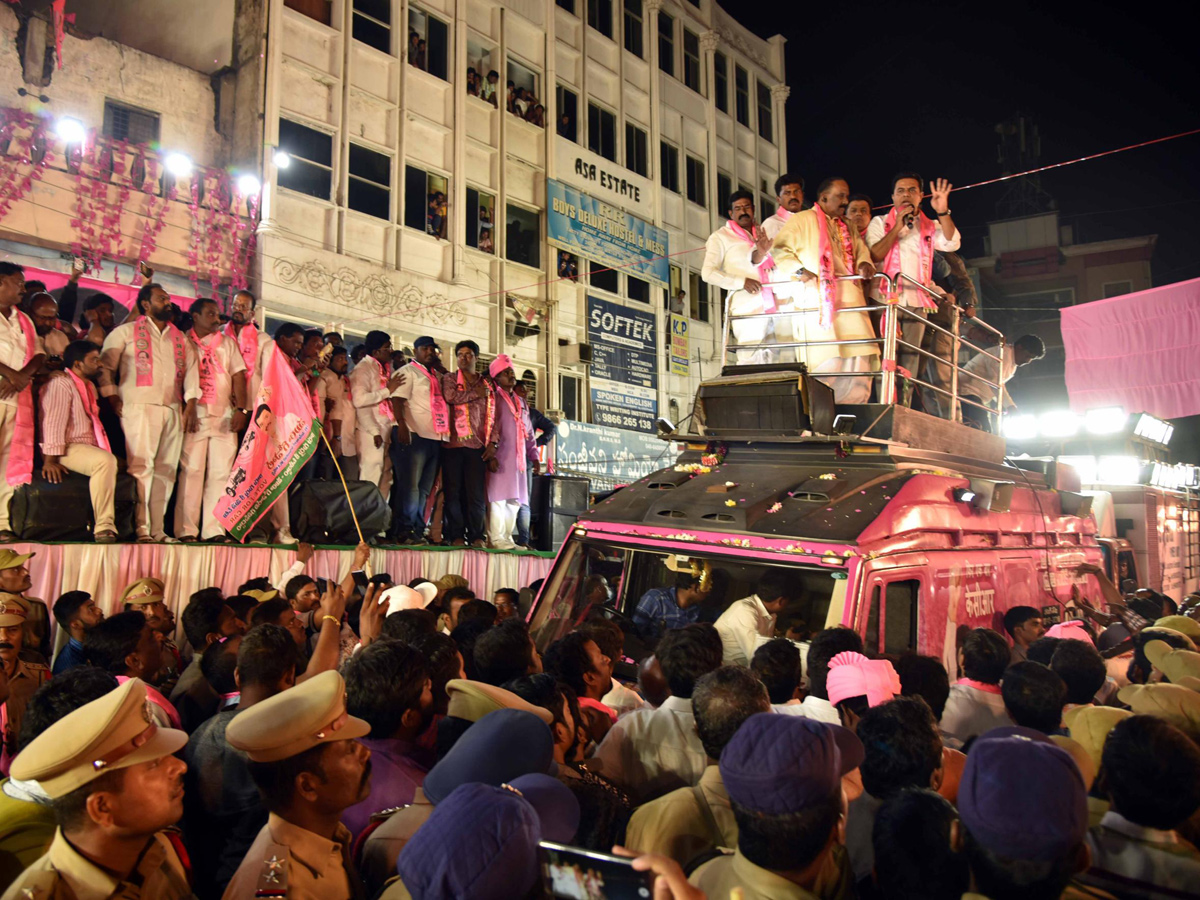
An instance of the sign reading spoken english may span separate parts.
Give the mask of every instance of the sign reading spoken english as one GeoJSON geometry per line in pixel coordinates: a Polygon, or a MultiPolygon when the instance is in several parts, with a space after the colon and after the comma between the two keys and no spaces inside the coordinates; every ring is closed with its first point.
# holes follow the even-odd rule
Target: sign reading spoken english
{"type": "Polygon", "coordinates": [[[616,303],[588,296],[588,339],[593,351],[591,368],[592,420],[597,424],[639,431],[654,432],[657,414],[658,356],[656,319],[652,312],[624,307],[616,303]]]}

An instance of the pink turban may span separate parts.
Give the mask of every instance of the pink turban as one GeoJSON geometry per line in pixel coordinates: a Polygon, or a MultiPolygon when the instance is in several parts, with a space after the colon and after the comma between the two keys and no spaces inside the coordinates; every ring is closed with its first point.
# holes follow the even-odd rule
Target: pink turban
{"type": "Polygon", "coordinates": [[[886,660],[873,660],[858,652],[846,651],[837,655],[830,661],[826,685],[829,702],[835,705],[842,700],[859,696],[867,696],[869,706],[873,707],[888,701],[902,692],[899,678],[891,663],[886,660]]]}
{"type": "Polygon", "coordinates": [[[1072,620],[1053,625],[1046,632],[1046,637],[1084,641],[1090,644],[1094,644],[1093,639],[1081,622],[1072,620]]]}
{"type": "Polygon", "coordinates": [[[511,358],[506,354],[501,353],[489,365],[489,374],[494,380],[500,373],[513,366],[511,358]]]}

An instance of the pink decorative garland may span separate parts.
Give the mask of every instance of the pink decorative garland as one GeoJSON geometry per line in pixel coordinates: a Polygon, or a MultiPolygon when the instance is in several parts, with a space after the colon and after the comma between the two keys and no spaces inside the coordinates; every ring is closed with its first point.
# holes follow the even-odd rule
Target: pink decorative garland
{"type": "Polygon", "coordinates": [[[34,147],[45,147],[47,142],[46,128],[43,121],[26,112],[12,109],[2,109],[0,113],[0,149],[5,148],[13,138],[17,128],[33,128],[30,137],[24,144],[23,155],[15,159],[10,155],[4,155],[0,160],[0,222],[6,217],[16,203],[22,200],[31,190],[34,182],[42,179],[44,170],[53,162],[54,156],[48,149],[36,160],[32,151],[34,147]],[[29,171],[22,176],[20,172],[20,166],[30,166],[29,171]]]}

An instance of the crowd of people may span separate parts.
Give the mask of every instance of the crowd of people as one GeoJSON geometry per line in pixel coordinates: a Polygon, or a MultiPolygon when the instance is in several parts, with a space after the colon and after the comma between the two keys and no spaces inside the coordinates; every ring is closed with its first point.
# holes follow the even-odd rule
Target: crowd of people
{"type": "MultiPolygon", "coordinates": [[[[31,555],[0,549],[0,695],[4,696],[0,794],[0,884],[4,897],[219,898],[530,898],[544,896],[539,841],[630,857],[661,899],[921,900],[1193,897],[1200,880],[1200,651],[1200,595],[1177,604],[1152,590],[1123,596],[1102,578],[1107,610],[1046,627],[1040,609],[1014,606],[1003,616],[1006,635],[986,628],[962,629],[953,673],[931,656],[874,654],[849,627],[819,629],[803,646],[773,634],[776,613],[798,587],[783,570],[770,570],[715,623],[671,620],[665,605],[690,606],[689,575],[641,609],[662,631],[646,659],[627,659],[621,621],[589,614],[548,646],[525,625],[529,592],[506,589],[482,599],[458,575],[394,586],[388,574],[360,578],[370,548],[363,544],[343,582],[323,584],[304,572],[312,550],[304,545],[278,585],[257,577],[230,596],[208,587],[182,602],[152,576],[131,583],[107,617],[86,592],[71,591],[53,602],[54,640],[45,603],[29,595],[31,555]],[[613,677],[636,662],[636,684],[613,677]]],[[[597,869],[574,866],[558,850],[545,878],[561,897],[614,898],[597,869]]]]}
{"type": "MultiPolygon", "coordinates": [[[[373,330],[352,350],[338,336],[284,322],[271,337],[255,325],[255,295],[243,290],[234,296],[227,321],[215,300],[200,298],[184,313],[147,271],[130,320],[116,326],[113,300],[99,293],[84,303],[85,332],[59,318],[59,302],[38,283],[26,284],[22,267],[4,261],[0,265],[0,472],[0,541],[15,540],[9,513],[14,487],[31,481],[36,470],[46,482],[59,483],[72,472],[88,477],[96,542],[114,542],[118,536],[114,515],[116,476],[122,466],[137,483],[136,531],[138,541],[229,541],[213,511],[226,486],[270,354],[282,353],[321,422],[325,439],[298,479],[337,479],[335,460],[348,479],[376,484],[392,510],[389,529],[370,538],[402,544],[438,544],[508,549],[530,546],[530,481],[540,468],[538,448],[554,438],[555,424],[527,403],[528,387],[516,377],[510,357],[502,354],[478,372],[479,345],[467,338],[454,346],[453,372],[444,367],[438,342],[425,335],[414,341],[411,360],[394,351],[388,333],[373,330]],[[173,522],[166,512],[174,494],[173,522]]],[[[269,540],[292,543],[286,495],[271,509],[269,540]]]]}
{"type": "Polygon", "coordinates": [[[911,404],[915,395],[924,411],[948,419],[955,413],[950,400],[954,340],[951,334],[955,309],[963,315],[962,336],[976,350],[959,375],[960,419],[983,429],[994,426],[993,410],[1015,406],[1003,387],[1020,367],[1045,356],[1044,344],[1036,335],[1023,335],[1001,354],[996,332],[973,325],[977,303],[975,288],[959,255],[961,237],[948,206],[952,185],[943,178],[929,184],[929,215],[922,206],[926,185],[919,173],[901,172],[892,179],[891,207],[876,217],[870,196],[851,192],[848,181],[839,177],[826,178],[817,188],[815,203],[806,203],[804,178],[794,174],[782,174],[774,184],[778,206],[768,218],[756,216],[754,193],[741,189],[729,195],[729,221],[709,237],[701,275],[704,281],[730,293],[730,321],[738,364],[801,362],[831,387],[838,403],[865,403],[871,398],[876,379],[868,374],[881,371],[880,323],[877,304],[891,300],[905,310],[898,320],[897,372],[902,378],[901,402],[911,404]],[[875,278],[885,273],[896,285],[893,299],[875,278]]]}

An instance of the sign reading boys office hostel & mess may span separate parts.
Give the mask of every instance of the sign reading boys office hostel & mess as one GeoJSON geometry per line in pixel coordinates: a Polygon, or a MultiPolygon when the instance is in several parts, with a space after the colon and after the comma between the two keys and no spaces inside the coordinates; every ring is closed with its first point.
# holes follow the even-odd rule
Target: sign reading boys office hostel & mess
{"type": "Polygon", "coordinates": [[[552,246],[608,266],[619,267],[621,272],[655,283],[664,288],[669,286],[668,237],[666,231],[603,201],[599,200],[563,183],[550,179],[547,183],[548,204],[547,239],[552,246]]]}
{"type": "Polygon", "coordinates": [[[636,431],[654,432],[657,413],[657,330],[653,312],[624,307],[616,303],[588,296],[588,341],[592,348],[591,379],[592,419],[595,424],[636,431]]]}

